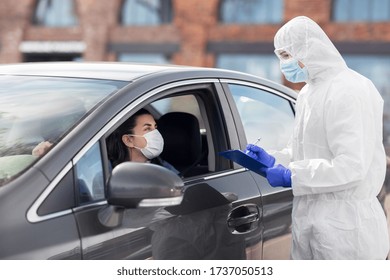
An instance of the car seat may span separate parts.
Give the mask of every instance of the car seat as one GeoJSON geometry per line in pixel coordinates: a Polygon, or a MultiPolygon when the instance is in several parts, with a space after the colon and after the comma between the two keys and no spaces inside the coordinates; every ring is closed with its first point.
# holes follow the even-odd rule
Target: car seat
{"type": "Polygon", "coordinates": [[[194,115],[183,112],[170,112],[160,117],[158,121],[158,129],[163,137],[164,139],[164,148],[161,157],[163,159],[174,166],[180,173],[181,177],[193,176],[209,172],[207,166],[199,166],[202,159],[206,156],[206,152],[202,151],[202,141],[198,119],[194,115]]]}

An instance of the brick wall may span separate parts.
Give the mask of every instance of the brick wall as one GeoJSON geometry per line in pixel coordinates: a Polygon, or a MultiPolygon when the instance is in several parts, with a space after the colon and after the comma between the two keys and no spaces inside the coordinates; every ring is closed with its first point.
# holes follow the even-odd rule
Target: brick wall
{"type": "MultiPolygon", "coordinates": [[[[121,0],[100,1],[96,0],[76,0],[80,23],[78,27],[55,29],[32,26],[30,20],[35,0],[18,0],[15,6],[15,0],[1,0],[0,5],[0,63],[22,62],[22,56],[18,47],[22,41],[83,41],[87,45],[83,56],[84,60],[91,61],[105,60],[112,61],[116,59],[116,55],[107,48],[108,44],[112,43],[179,44],[179,49],[172,55],[172,63],[212,67],[215,62],[214,54],[207,52],[207,42],[242,42],[246,43],[261,42],[267,42],[272,43],[275,32],[279,29],[280,25],[218,25],[218,0],[173,0],[174,10],[174,19],[172,24],[155,27],[125,27],[118,24],[119,9],[121,0]]],[[[330,21],[331,11],[331,0],[285,0],[284,22],[298,15],[309,16],[320,24],[334,42],[351,42],[361,41],[390,42],[390,22],[382,23],[334,23],[330,21]]]]}

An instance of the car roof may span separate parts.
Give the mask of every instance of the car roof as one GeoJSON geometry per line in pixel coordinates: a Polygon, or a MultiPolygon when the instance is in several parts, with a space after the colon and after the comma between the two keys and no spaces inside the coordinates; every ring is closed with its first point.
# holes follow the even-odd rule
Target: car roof
{"type": "Polygon", "coordinates": [[[176,65],[164,64],[165,65],[151,64],[146,64],[119,62],[32,62],[30,63],[4,64],[0,66],[0,75],[17,75],[40,76],[63,77],[84,78],[113,80],[129,82],[135,81],[139,78],[147,76],[162,76],[166,75],[172,77],[172,75],[179,79],[194,78],[240,79],[246,81],[250,81],[262,84],[287,93],[292,97],[296,98],[296,92],[289,88],[281,84],[268,80],[264,78],[241,72],[224,69],[176,65]]]}
{"type": "Polygon", "coordinates": [[[162,71],[175,67],[179,67],[180,66],[157,65],[137,64],[133,64],[114,62],[113,63],[107,62],[36,62],[31,63],[7,64],[0,66],[0,74],[13,75],[53,76],[64,77],[86,78],[103,79],[127,81],[131,81],[137,78],[145,75],[162,71]]]}

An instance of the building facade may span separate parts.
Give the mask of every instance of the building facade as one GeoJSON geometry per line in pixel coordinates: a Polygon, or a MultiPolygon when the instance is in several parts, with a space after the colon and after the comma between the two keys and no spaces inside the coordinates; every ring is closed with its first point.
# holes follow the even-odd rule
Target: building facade
{"type": "Polygon", "coordinates": [[[11,0],[0,0],[0,63],[9,63],[31,61],[56,60],[113,61],[118,60],[156,62],[212,67],[224,66],[234,68],[241,64],[241,69],[256,74],[261,74],[273,79],[281,78],[280,73],[270,67],[266,71],[256,64],[271,64],[276,61],[273,56],[273,37],[282,24],[297,15],[307,15],[320,24],[330,37],[343,55],[361,55],[390,56],[390,0],[219,0],[112,0],[108,1],[94,0],[18,0],[18,6],[11,0]]]}
{"type": "Polygon", "coordinates": [[[18,0],[16,5],[14,0],[0,0],[0,64],[39,61],[64,61],[71,60],[94,61],[127,61],[161,63],[225,68],[247,72],[280,82],[298,90],[302,85],[290,84],[284,80],[279,68],[279,62],[274,54],[273,39],[276,32],[284,23],[296,16],[305,15],[312,18],[324,29],[346,60],[350,67],[372,79],[385,99],[385,142],[390,143],[390,46],[390,0],[109,0],[18,0]]]}

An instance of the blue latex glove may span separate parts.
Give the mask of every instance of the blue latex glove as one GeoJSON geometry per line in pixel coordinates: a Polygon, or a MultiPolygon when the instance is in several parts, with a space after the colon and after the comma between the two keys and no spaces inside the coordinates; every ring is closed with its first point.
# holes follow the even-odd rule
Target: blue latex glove
{"type": "Polygon", "coordinates": [[[268,167],[273,167],[275,162],[275,158],[267,153],[264,149],[256,145],[252,144],[248,144],[246,148],[245,153],[249,156],[262,163],[268,167]]]}
{"type": "Polygon", "coordinates": [[[283,165],[278,164],[277,166],[272,167],[265,170],[267,180],[272,187],[281,187],[279,186],[286,187],[291,187],[291,171],[283,166],[283,165]]]}

